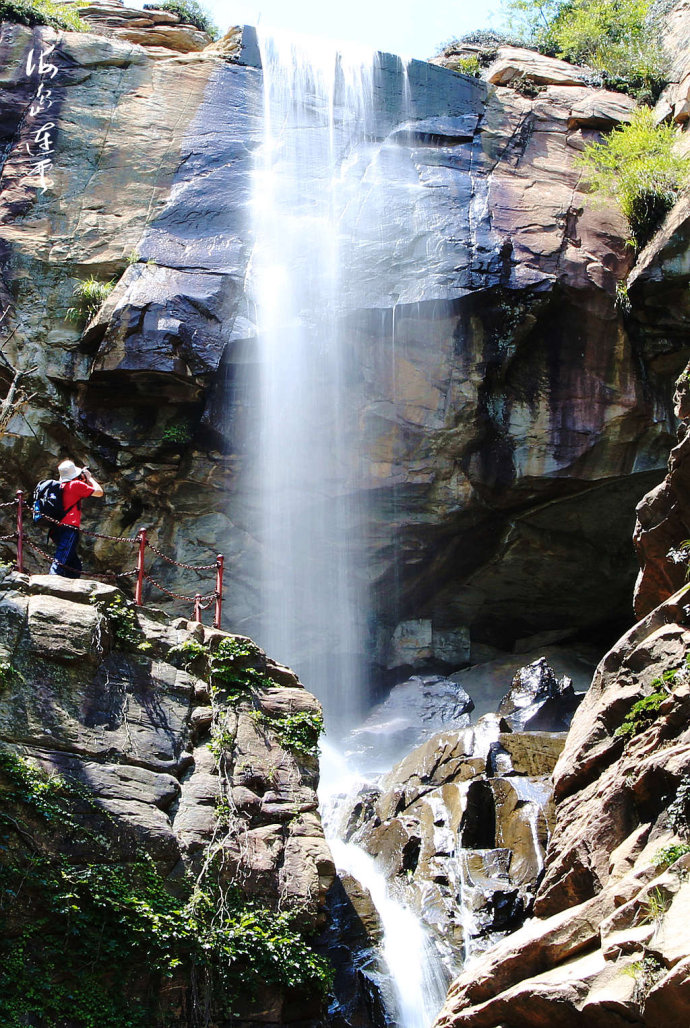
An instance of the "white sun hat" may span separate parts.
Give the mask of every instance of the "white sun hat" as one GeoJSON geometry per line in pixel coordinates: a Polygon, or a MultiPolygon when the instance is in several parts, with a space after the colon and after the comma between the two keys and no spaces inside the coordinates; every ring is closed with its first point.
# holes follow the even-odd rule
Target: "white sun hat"
{"type": "Polygon", "coordinates": [[[82,473],[82,469],[77,467],[72,460],[65,460],[59,464],[58,469],[61,483],[65,483],[74,480],[82,473]]]}

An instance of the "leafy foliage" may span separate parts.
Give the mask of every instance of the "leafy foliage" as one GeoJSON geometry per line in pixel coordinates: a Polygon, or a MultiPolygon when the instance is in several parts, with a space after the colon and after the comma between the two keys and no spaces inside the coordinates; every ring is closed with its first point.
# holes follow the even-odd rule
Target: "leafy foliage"
{"type": "Polygon", "coordinates": [[[635,703],[621,725],[615,731],[615,737],[632,738],[646,730],[657,716],[661,705],[668,695],[665,691],[655,692],[635,703]]]}
{"type": "Polygon", "coordinates": [[[657,866],[663,868],[667,868],[671,866],[682,857],[690,852],[690,844],[686,843],[672,844],[662,848],[656,852],[653,858],[653,863],[657,866]]]}
{"type": "Polygon", "coordinates": [[[481,73],[481,65],[478,56],[471,56],[469,57],[459,58],[456,63],[454,70],[473,77],[480,77],[481,73]]]}
{"type": "Polygon", "coordinates": [[[628,221],[632,237],[636,245],[643,246],[648,242],[665,214],[673,207],[690,169],[690,159],[674,152],[675,132],[671,125],[656,125],[652,111],[643,108],[634,112],[630,124],[615,129],[600,143],[589,143],[578,160],[593,191],[615,199],[628,221]]]}
{"type": "Polygon", "coordinates": [[[66,315],[68,320],[75,321],[90,321],[98,312],[102,305],[114,288],[115,282],[101,282],[92,276],[74,286],[73,293],[75,300],[75,306],[69,308],[66,315]]]}
{"type": "Polygon", "coordinates": [[[669,821],[672,828],[675,833],[682,838],[690,839],[690,777],[684,778],[679,786],[675,797],[668,809],[669,821]]]}
{"type": "Polygon", "coordinates": [[[206,33],[214,40],[218,38],[219,31],[212,21],[208,12],[195,0],[163,0],[163,2],[154,4],[144,4],[144,10],[152,9],[168,11],[178,15],[182,23],[193,25],[206,33]]]}
{"type": "Polygon", "coordinates": [[[63,29],[77,31],[89,31],[89,25],[82,20],[70,6],[54,2],[50,0],[0,0],[0,21],[6,21],[17,22],[32,27],[38,25],[46,25],[56,29],[63,29]]]}
{"type": "Polygon", "coordinates": [[[192,441],[193,433],[188,423],[176,423],[166,426],[162,434],[162,443],[178,446],[185,446],[192,441]]]}
{"type": "Polygon", "coordinates": [[[135,607],[119,593],[106,602],[97,598],[92,600],[101,615],[107,619],[112,630],[116,643],[126,649],[130,649],[143,653],[150,652],[153,648],[151,643],[145,639],[143,631],[140,627],[135,607]]]}
{"type": "Polygon", "coordinates": [[[20,672],[16,669],[11,661],[4,660],[0,662],[0,689],[11,687],[16,681],[23,679],[20,672]]]}
{"type": "Polygon", "coordinates": [[[206,662],[209,654],[208,648],[202,643],[195,639],[191,638],[179,644],[170,648],[167,655],[169,660],[173,662],[179,661],[184,669],[190,669],[196,662],[201,661],[206,662]]]}
{"type": "Polygon", "coordinates": [[[324,730],[323,717],[320,713],[303,712],[291,714],[278,718],[270,718],[258,711],[254,715],[257,720],[272,731],[276,736],[281,746],[309,756],[316,756],[318,752],[318,744],[320,736],[324,730]]]}
{"type": "Polygon", "coordinates": [[[652,0],[513,0],[505,0],[509,24],[523,34],[525,41],[545,53],[588,66],[602,74],[606,85],[630,92],[645,102],[654,103],[667,80],[668,73],[656,21],[650,15],[652,0]]]}
{"type": "Polygon", "coordinates": [[[254,686],[260,687],[274,684],[268,677],[251,665],[256,663],[261,651],[251,641],[239,638],[224,638],[220,643],[216,651],[209,658],[209,670],[211,685],[216,688],[220,687],[234,691],[244,691],[254,686]]]}
{"type": "MultiPolygon", "coordinates": [[[[52,1028],[147,1028],[158,1021],[157,997],[167,979],[165,989],[197,995],[201,1008],[210,1003],[231,1019],[238,999],[256,994],[265,984],[325,991],[330,983],[330,969],[298,931],[292,913],[276,913],[244,900],[235,888],[224,883],[219,863],[211,857],[199,879],[177,882],[174,896],[149,856],[139,851],[128,864],[112,863],[112,839],[87,832],[80,820],[85,809],[118,825],[100,810],[88,790],[59,776],[50,776],[16,755],[0,750],[0,773],[5,782],[0,840],[0,907],[4,928],[0,943],[0,1023],[6,1028],[22,1028],[35,1023],[52,1028]],[[20,856],[16,840],[31,839],[37,818],[69,833],[69,852],[84,852],[83,841],[89,840],[89,859],[80,863],[41,852],[36,841],[20,856]]],[[[193,1013],[194,1024],[205,1023],[193,1013]]]]}

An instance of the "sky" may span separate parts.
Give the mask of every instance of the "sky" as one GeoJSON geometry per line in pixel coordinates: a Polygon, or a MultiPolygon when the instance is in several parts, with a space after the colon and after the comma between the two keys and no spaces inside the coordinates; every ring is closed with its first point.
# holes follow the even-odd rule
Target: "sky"
{"type": "MultiPolygon", "coordinates": [[[[220,29],[236,24],[261,24],[332,39],[354,41],[403,56],[425,59],[437,53],[444,42],[477,28],[496,27],[500,21],[500,0],[219,0],[218,0],[200,0],[220,29]]],[[[135,6],[142,7],[144,0],[136,0],[135,6]]]]}

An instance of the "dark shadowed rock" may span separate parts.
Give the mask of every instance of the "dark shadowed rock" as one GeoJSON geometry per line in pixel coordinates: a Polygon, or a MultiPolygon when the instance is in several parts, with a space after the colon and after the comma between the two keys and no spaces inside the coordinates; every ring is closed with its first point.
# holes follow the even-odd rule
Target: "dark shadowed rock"
{"type": "Polygon", "coordinates": [[[455,729],[469,725],[469,715],[474,707],[473,701],[461,686],[449,679],[436,675],[413,677],[393,688],[386,700],[375,708],[359,728],[349,735],[346,745],[356,766],[364,770],[385,770],[402,757],[402,755],[445,727],[455,729]]]}
{"type": "Polygon", "coordinates": [[[565,731],[569,726],[573,715],[583,696],[574,693],[572,681],[567,677],[557,680],[553,670],[543,657],[519,670],[516,674],[510,691],[502,700],[498,708],[498,714],[505,719],[514,731],[565,731]]]}

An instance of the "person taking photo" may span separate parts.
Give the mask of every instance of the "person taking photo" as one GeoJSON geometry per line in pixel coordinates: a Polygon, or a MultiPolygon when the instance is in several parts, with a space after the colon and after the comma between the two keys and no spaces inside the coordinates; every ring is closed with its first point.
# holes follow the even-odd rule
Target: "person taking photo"
{"type": "Polygon", "coordinates": [[[58,467],[60,487],[62,495],[63,515],[59,525],[54,525],[49,534],[56,547],[49,573],[75,579],[81,577],[82,565],[78,555],[79,530],[81,523],[81,501],[91,496],[99,498],[104,496],[104,491],[86,467],[79,469],[72,460],[63,460],[58,467]]]}

